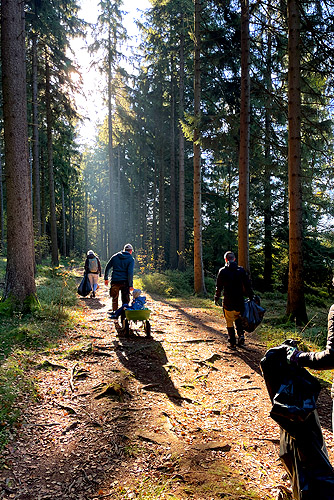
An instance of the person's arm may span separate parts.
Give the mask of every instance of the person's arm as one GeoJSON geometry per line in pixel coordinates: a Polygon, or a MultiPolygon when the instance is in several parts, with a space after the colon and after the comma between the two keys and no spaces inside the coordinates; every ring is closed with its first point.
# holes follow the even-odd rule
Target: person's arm
{"type": "Polygon", "coordinates": [[[317,370],[332,369],[334,368],[334,303],[329,310],[328,319],[328,331],[327,342],[325,350],[316,352],[303,352],[299,351],[299,353],[296,357],[296,361],[299,366],[309,367],[317,370]]]}
{"type": "Polygon", "coordinates": [[[104,276],[105,285],[108,286],[108,278],[109,272],[112,266],[112,257],[108,262],[105,269],[104,276]]]}
{"type": "Polygon", "coordinates": [[[99,258],[97,258],[98,266],[98,271],[100,278],[101,276],[101,272],[102,274],[101,268],[101,264],[99,258]]]}
{"type": "Polygon", "coordinates": [[[328,319],[328,329],[327,344],[325,350],[314,352],[306,352],[300,351],[295,347],[287,347],[287,359],[288,363],[295,364],[299,366],[307,367],[318,370],[334,369],[334,303],[329,310],[328,319]]]}
{"type": "Polygon", "coordinates": [[[88,275],[89,271],[89,265],[88,258],[86,258],[84,266],[85,273],[87,273],[88,275]]]}
{"type": "Polygon", "coordinates": [[[219,305],[218,300],[220,298],[222,290],[223,290],[223,282],[222,275],[221,271],[219,271],[216,282],[216,288],[215,292],[214,301],[216,305],[219,305]]]}
{"type": "Polygon", "coordinates": [[[134,264],[134,260],[132,257],[132,261],[129,263],[128,270],[128,282],[130,290],[132,289],[133,291],[133,282],[134,264]]]}

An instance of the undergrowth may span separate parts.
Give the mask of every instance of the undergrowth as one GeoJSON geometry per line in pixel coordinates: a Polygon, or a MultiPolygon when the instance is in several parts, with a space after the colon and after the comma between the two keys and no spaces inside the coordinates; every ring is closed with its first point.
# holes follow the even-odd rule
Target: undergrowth
{"type": "MultiPolygon", "coordinates": [[[[69,265],[66,261],[62,266],[55,268],[45,265],[38,266],[36,279],[37,293],[40,306],[32,313],[28,315],[16,314],[9,318],[5,316],[0,316],[0,449],[5,445],[12,428],[18,423],[20,418],[19,401],[23,393],[30,393],[32,397],[34,393],[34,387],[25,374],[24,366],[30,362],[35,352],[40,349],[44,349],[54,345],[68,327],[79,321],[79,314],[75,308],[77,297],[76,290],[77,286],[69,265]]],[[[2,258],[0,265],[0,276],[5,276],[5,262],[2,258]]]]}

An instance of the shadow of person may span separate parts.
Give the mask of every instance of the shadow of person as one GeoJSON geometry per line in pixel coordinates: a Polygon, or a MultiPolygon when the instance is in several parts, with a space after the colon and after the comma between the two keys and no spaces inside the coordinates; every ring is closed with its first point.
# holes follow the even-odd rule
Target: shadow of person
{"type": "Polygon", "coordinates": [[[90,298],[89,296],[87,297],[80,297],[80,299],[79,300],[83,302],[89,309],[93,310],[97,310],[105,308],[105,304],[102,303],[99,298],[90,298]]]}
{"type": "Polygon", "coordinates": [[[165,394],[171,402],[181,407],[183,398],[178,390],[173,383],[169,375],[164,366],[169,362],[161,342],[155,340],[151,337],[143,337],[132,335],[126,337],[121,334],[121,327],[117,328],[119,336],[114,342],[115,352],[119,360],[134,376],[139,381],[143,384],[142,390],[165,394]]]}

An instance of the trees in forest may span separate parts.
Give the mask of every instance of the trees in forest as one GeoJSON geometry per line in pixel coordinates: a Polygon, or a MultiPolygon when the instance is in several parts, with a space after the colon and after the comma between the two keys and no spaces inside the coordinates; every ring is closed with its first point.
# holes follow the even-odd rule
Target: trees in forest
{"type": "MultiPolygon", "coordinates": [[[[293,45],[292,29],[284,5],[269,0],[249,6],[247,0],[237,3],[208,0],[154,0],[138,24],[142,40],[125,64],[123,45],[125,37],[121,1],[100,1],[100,17],[93,31],[95,38],[91,50],[104,82],[105,117],[97,131],[95,144],[79,149],[76,131],[79,118],[74,101],[75,80],[70,77],[76,69],[69,55],[70,37],[85,33],[75,1],[52,0],[52,4],[31,2],[27,5],[28,138],[32,157],[31,172],[36,253],[40,258],[51,251],[53,264],[58,265],[58,255],[82,254],[92,244],[104,259],[129,240],[135,245],[139,269],[159,270],[170,269],[194,269],[194,288],[199,293],[204,290],[204,276],[215,276],[227,249],[238,250],[238,262],[251,271],[255,288],[288,290],[287,314],[305,321],[304,282],[306,291],[320,280],[329,280],[333,260],[331,225],[334,209],[330,194],[332,187],[332,113],[330,96],[333,88],[331,68],[333,39],[330,27],[333,18],[332,0],[325,5],[317,3],[299,4],[300,24],[300,42],[293,45]],[[199,40],[201,34],[201,48],[194,63],[194,42],[199,40]],[[294,81],[299,57],[300,85],[294,81]],[[201,10],[194,33],[195,7],[201,10]]],[[[2,236],[6,234],[9,218],[8,185],[6,177],[2,214],[2,236]]],[[[8,241],[4,238],[4,253],[8,241]]]]}
{"type": "Polygon", "coordinates": [[[194,194],[194,284],[194,289],[197,294],[202,294],[205,292],[203,263],[202,254],[202,227],[201,178],[201,158],[200,135],[200,121],[201,117],[200,108],[201,78],[200,55],[201,48],[200,29],[200,16],[201,4],[200,0],[195,0],[195,5],[194,22],[195,26],[194,31],[194,129],[193,146],[194,178],[193,184],[194,194]]]}
{"type": "Polygon", "coordinates": [[[288,53],[289,57],[288,80],[288,165],[289,187],[289,268],[287,314],[299,323],[305,323],[307,319],[304,296],[303,259],[302,250],[303,243],[302,234],[303,229],[302,204],[301,159],[301,98],[300,87],[301,83],[300,72],[300,12],[297,0],[288,0],[288,25],[289,29],[288,40],[288,53]]]}
{"type": "Polygon", "coordinates": [[[243,266],[246,271],[249,271],[249,174],[249,154],[250,132],[250,86],[249,65],[250,61],[249,32],[249,5],[248,0],[241,0],[241,81],[240,104],[240,134],[239,157],[239,203],[238,226],[238,259],[239,265],[243,266]]]}
{"type": "Polygon", "coordinates": [[[34,273],[34,245],[28,145],[27,105],[26,86],[25,43],[25,19],[22,1],[17,0],[2,0],[1,5],[1,45],[2,67],[2,84],[4,123],[5,157],[7,221],[7,258],[6,279],[4,297],[11,300],[14,308],[30,310],[36,302],[36,289],[34,273]]]}

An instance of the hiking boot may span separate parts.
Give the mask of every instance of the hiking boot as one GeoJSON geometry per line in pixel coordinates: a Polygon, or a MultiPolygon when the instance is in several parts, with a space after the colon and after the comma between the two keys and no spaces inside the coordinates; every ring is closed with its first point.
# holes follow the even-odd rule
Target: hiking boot
{"type": "Polygon", "coordinates": [[[231,344],[233,343],[228,342],[227,347],[231,350],[236,350],[236,344],[231,344]]]}
{"type": "Polygon", "coordinates": [[[237,345],[240,347],[244,346],[245,344],[245,338],[243,334],[242,336],[240,336],[238,337],[238,341],[237,345]]]}
{"type": "Polygon", "coordinates": [[[236,343],[235,330],[233,326],[231,327],[227,327],[228,337],[228,343],[235,347],[236,343]]]}
{"type": "Polygon", "coordinates": [[[93,298],[95,298],[95,292],[93,292],[92,295],[93,298]]]}

